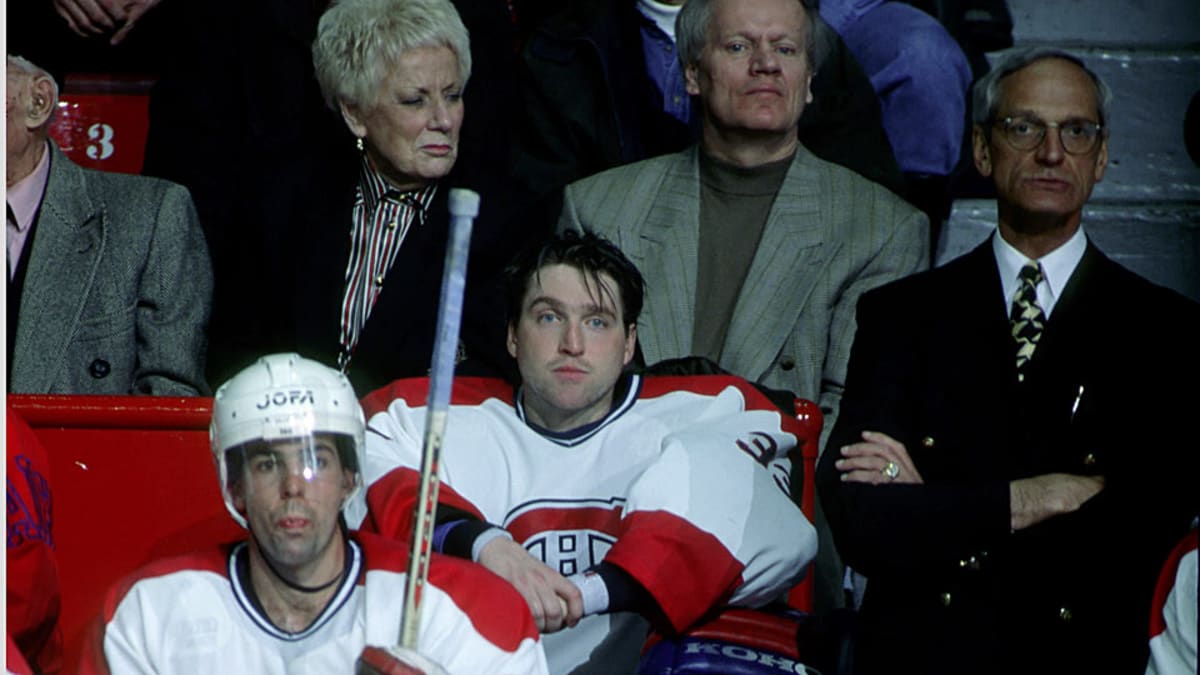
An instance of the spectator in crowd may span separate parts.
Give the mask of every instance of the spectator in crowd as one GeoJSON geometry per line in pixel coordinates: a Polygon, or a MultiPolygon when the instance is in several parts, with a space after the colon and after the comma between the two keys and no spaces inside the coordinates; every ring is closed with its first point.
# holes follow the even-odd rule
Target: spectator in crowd
{"type": "Polygon", "coordinates": [[[28,673],[55,674],[63,669],[63,639],[59,623],[61,597],[53,528],[53,496],[46,452],[27,423],[9,407],[7,411],[5,447],[7,459],[6,631],[8,640],[7,671],[21,675],[28,673]]]}
{"type": "Polygon", "coordinates": [[[1182,426],[1196,408],[1196,396],[1177,387],[1200,376],[1200,306],[1127,271],[1102,254],[1085,236],[1081,215],[1094,184],[1103,177],[1108,157],[1109,89],[1082,61],[1064,51],[1039,47],[1008,54],[975,86],[973,152],[976,169],[993,181],[997,195],[998,231],[983,245],[944,266],[867,293],[858,305],[858,327],[841,413],[818,468],[818,491],[843,560],[868,578],[857,627],[855,665],[861,673],[1142,672],[1147,658],[1146,617],[1158,568],[1193,516],[1197,456],[1182,426]],[[1112,524],[1131,523],[1114,542],[1112,524]]]}
{"type": "MultiPolygon", "coordinates": [[[[797,446],[798,425],[741,377],[643,377],[625,371],[634,356],[644,284],[636,267],[610,243],[594,235],[568,232],[524,253],[510,269],[508,344],[523,379],[518,391],[499,379],[457,380],[440,462],[439,516],[433,539],[441,552],[475,560],[511,582],[525,598],[544,635],[551,673],[634,673],[648,622],[665,632],[681,631],[721,604],[755,606],[775,600],[795,583],[816,552],[815,531],[788,496],[789,453],[797,446]]],[[[367,397],[370,528],[407,541],[420,466],[428,379],[402,380],[367,397]]]]}
{"type": "MultiPolygon", "coordinates": [[[[681,150],[695,142],[700,135],[702,110],[692,102],[684,78],[684,65],[677,59],[676,17],[686,0],[585,0],[569,3],[538,26],[522,51],[518,75],[526,112],[517,123],[514,170],[530,191],[556,206],[559,189],[571,182],[620,165],[681,150]]],[[[803,145],[818,156],[848,167],[900,194],[906,189],[881,122],[879,106],[870,83],[839,37],[822,23],[813,28],[823,46],[820,66],[813,69],[814,105],[807,106],[796,129],[803,145]]]]}
{"type": "Polygon", "coordinates": [[[938,20],[959,44],[970,65],[974,80],[980,78],[991,69],[986,54],[1013,47],[1013,19],[1006,0],[903,0],[908,4],[920,9],[938,20]]]}
{"type": "Polygon", "coordinates": [[[820,14],[840,36],[863,69],[880,100],[883,125],[900,168],[906,176],[906,195],[930,216],[932,226],[949,215],[949,182],[962,157],[968,93],[973,78],[970,64],[956,40],[934,17],[901,0],[824,0],[820,6],[820,14]]]}
{"type": "MultiPolygon", "coordinates": [[[[210,381],[223,381],[264,353],[297,348],[297,322],[312,321],[312,306],[297,307],[299,317],[282,320],[290,308],[278,306],[265,313],[258,296],[245,289],[267,287],[296,275],[297,260],[313,254],[302,245],[314,236],[330,244],[328,251],[345,249],[346,231],[331,224],[347,220],[361,158],[339,112],[325,104],[313,68],[313,44],[327,1],[260,0],[231,13],[220,3],[165,1],[148,16],[156,21],[170,20],[165,30],[172,38],[152,93],[144,172],[186,185],[192,192],[212,254],[215,288],[208,363],[210,381]],[[330,185],[342,185],[346,193],[331,199],[330,185]]],[[[516,86],[513,84],[514,29],[507,0],[454,0],[470,36],[471,86],[462,92],[465,116],[458,143],[458,157],[442,184],[469,187],[485,196],[483,219],[493,224],[522,209],[507,166],[509,115],[517,113],[517,106],[495,105],[510,100],[516,86]]],[[[334,343],[319,348],[336,359],[336,338],[309,338],[300,350],[314,355],[311,339],[334,343]]],[[[510,221],[489,230],[520,240],[523,229],[510,221]]],[[[502,315],[494,321],[502,332],[502,315]]],[[[335,279],[339,292],[345,279],[335,279]]],[[[362,373],[350,371],[356,382],[362,373]]]]}
{"type": "MultiPolygon", "coordinates": [[[[84,672],[171,672],[184,662],[188,671],[211,673],[349,673],[366,646],[389,647],[398,641],[408,562],[408,546],[351,530],[363,517],[364,417],[352,387],[342,373],[293,353],[265,356],[222,386],[215,395],[210,440],[225,507],[248,534],[244,540],[183,556],[154,561],[108,591],[100,627],[85,651],[84,672]]],[[[433,559],[421,595],[417,653],[450,673],[545,673],[545,657],[532,619],[515,590],[478,567],[445,558],[433,559]]]]}
{"type": "MultiPolygon", "coordinates": [[[[854,326],[854,308],[861,292],[928,266],[926,217],[893,193],[847,169],[820,159],[798,140],[797,129],[806,106],[815,96],[808,87],[815,69],[815,9],[800,0],[689,0],[678,18],[679,59],[703,124],[700,142],[683,151],[606,171],[566,187],[560,226],[595,231],[609,236],[648,276],[647,310],[639,322],[639,344],[646,363],[690,355],[707,357],[726,370],[763,385],[818,402],[830,428],[836,418],[854,326]]],[[[822,556],[816,587],[818,609],[840,605],[841,566],[822,556]]]]}
{"type": "MultiPolygon", "coordinates": [[[[449,219],[447,204],[451,171],[458,156],[460,130],[464,115],[463,94],[472,65],[467,32],[454,7],[446,0],[341,0],[321,17],[313,52],[316,76],[328,104],[339,112],[362,151],[330,166],[328,176],[309,191],[295,255],[297,341],[302,348],[347,372],[359,391],[369,391],[397,377],[426,374],[431,359],[449,219]]],[[[460,353],[460,374],[506,374],[511,368],[503,349],[503,310],[494,283],[521,238],[503,229],[493,213],[504,206],[499,194],[486,194],[473,232],[460,353]]]]}
{"type": "Polygon", "coordinates": [[[9,55],[7,62],[7,130],[8,376],[9,392],[30,393],[197,395],[209,393],[203,374],[212,281],[206,246],[188,191],[167,181],[80,169],[48,139],[48,128],[58,101],[58,86],[46,72],[26,60],[9,55]]]}

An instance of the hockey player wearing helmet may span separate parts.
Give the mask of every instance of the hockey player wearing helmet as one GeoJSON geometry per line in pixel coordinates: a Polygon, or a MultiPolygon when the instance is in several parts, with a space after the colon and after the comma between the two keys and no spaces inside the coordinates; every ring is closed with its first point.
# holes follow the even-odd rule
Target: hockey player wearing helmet
{"type": "MultiPolygon", "coordinates": [[[[349,381],[340,372],[294,354],[266,355],[224,384],[214,396],[211,447],[226,507],[249,534],[243,542],[150,564],[108,592],[100,646],[87,650],[86,672],[322,673],[351,672],[365,646],[393,646],[398,639],[408,555],[405,545],[352,530],[363,517],[364,424],[362,411],[349,381]]],[[[433,563],[423,593],[421,638],[416,651],[433,664],[426,673],[542,673],[547,667],[537,631],[520,597],[511,587],[478,567],[441,558],[433,563]]]]}
{"type": "Polygon", "coordinates": [[[289,354],[266,356],[225,383],[215,394],[210,439],[225,502],[231,514],[250,533],[246,554],[246,568],[259,601],[275,625],[293,632],[311,624],[324,603],[311,602],[329,596],[347,568],[345,512],[357,524],[363,514],[351,505],[362,486],[363,416],[351,386],[343,374],[318,363],[289,354]],[[304,601],[292,602],[294,593],[300,593],[304,601]]]}

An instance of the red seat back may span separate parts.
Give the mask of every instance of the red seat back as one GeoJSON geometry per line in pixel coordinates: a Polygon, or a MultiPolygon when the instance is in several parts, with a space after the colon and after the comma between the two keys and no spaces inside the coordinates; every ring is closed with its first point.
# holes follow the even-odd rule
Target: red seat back
{"type": "MultiPolygon", "coordinates": [[[[810,521],[815,523],[815,474],[821,433],[823,426],[823,416],[817,404],[811,400],[797,398],[794,402],[795,415],[801,426],[803,435],[799,440],[799,450],[802,458],[803,476],[800,505],[802,511],[810,521]]],[[[791,608],[807,612],[812,612],[813,594],[813,574],[811,568],[802,581],[789,592],[787,603],[791,608]]]]}
{"type": "MultiPolygon", "coordinates": [[[[245,535],[224,509],[209,448],[208,428],[212,410],[212,398],[105,396],[8,395],[9,406],[31,426],[48,453],[53,508],[53,528],[63,597],[61,618],[66,656],[66,672],[75,672],[84,632],[101,611],[104,593],[112,584],[149,560],[163,555],[201,548],[245,535]]],[[[800,442],[803,471],[801,509],[813,519],[815,463],[823,419],[816,404],[799,398],[794,405],[802,427],[800,442]]],[[[812,584],[811,573],[788,596],[788,605],[796,609],[811,612],[812,584]]]]}
{"type": "Polygon", "coordinates": [[[66,653],[65,672],[75,672],[82,638],[88,625],[101,611],[103,596],[109,586],[148,560],[161,539],[174,538],[177,547],[201,548],[241,531],[225,512],[207,440],[212,398],[8,395],[9,405],[33,427],[49,458],[54,537],[62,591],[61,623],[66,653]],[[216,531],[209,527],[192,536],[195,524],[220,522],[222,518],[226,526],[216,531]],[[187,528],[191,541],[180,541],[180,531],[187,528]]]}

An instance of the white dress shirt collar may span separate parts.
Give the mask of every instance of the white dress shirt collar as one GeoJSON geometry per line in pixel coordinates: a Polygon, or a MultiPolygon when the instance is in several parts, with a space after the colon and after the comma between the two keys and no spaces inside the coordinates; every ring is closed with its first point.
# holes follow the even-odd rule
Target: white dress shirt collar
{"type": "MultiPolygon", "coordinates": [[[[1061,246],[1035,261],[1042,267],[1044,280],[1038,287],[1038,301],[1048,319],[1058,299],[1086,250],[1087,240],[1081,224],[1074,235],[1061,246]]],[[[998,232],[992,237],[993,250],[997,263],[1002,283],[1006,306],[1011,306],[1018,287],[1018,275],[1021,268],[1030,260],[1022,253],[1010,244],[998,232]]]]}

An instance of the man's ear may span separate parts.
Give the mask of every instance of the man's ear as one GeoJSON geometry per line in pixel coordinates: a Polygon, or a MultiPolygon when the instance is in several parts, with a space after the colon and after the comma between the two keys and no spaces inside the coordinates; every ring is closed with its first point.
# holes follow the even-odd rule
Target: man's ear
{"type": "Polygon", "coordinates": [[[515,327],[515,322],[509,322],[507,329],[507,336],[506,343],[509,354],[515,359],[517,355],[517,341],[515,327]]]}
{"type": "Polygon", "coordinates": [[[39,128],[45,125],[50,119],[57,104],[54,82],[45,74],[34,77],[31,86],[27,112],[26,125],[31,129],[39,128]]]}
{"type": "Polygon", "coordinates": [[[992,172],[992,167],[988,139],[981,126],[975,125],[972,132],[973,154],[974,163],[977,170],[983,177],[989,177],[992,172]]]}
{"type": "Polygon", "coordinates": [[[366,137],[367,132],[364,115],[358,107],[340,98],[338,104],[343,119],[347,126],[355,137],[361,139],[366,137]]]}
{"type": "Polygon", "coordinates": [[[637,325],[635,323],[628,325],[623,357],[623,366],[627,366],[632,360],[636,352],[637,336],[637,325]]]}
{"type": "Polygon", "coordinates": [[[809,75],[807,76],[806,89],[807,92],[805,104],[807,105],[812,103],[814,99],[813,93],[811,87],[811,83],[813,78],[813,74],[810,69],[809,75]]]}
{"type": "Polygon", "coordinates": [[[1094,170],[1094,180],[1098,182],[1102,181],[1108,162],[1107,137],[1101,139],[1099,150],[1097,154],[1096,163],[1094,170]]]}
{"type": "Polygon", "coordinates": [[[684,71],[685,81],[685,89],[690,96],[696,96],[700,94],[699,77],[697,66],[693,64],[686,66],[684,71]]]}

